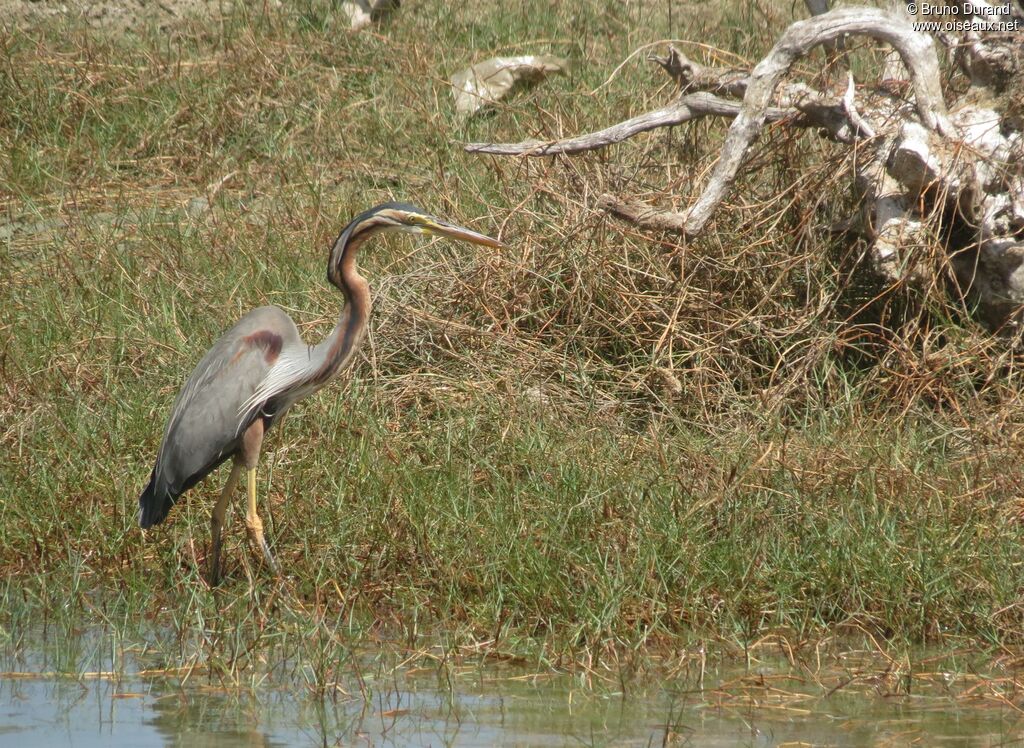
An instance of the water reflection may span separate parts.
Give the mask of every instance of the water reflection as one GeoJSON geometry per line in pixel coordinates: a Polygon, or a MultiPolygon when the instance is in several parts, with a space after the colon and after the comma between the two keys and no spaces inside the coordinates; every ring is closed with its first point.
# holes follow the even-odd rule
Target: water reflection
{"type": "Polygon", "coordinates": [[[75,680],[0,676],[0,746],[55,745],[211,746],[372,745],[376,746],[615,745],[781,746],[787,744],[855,746],[928,745],[987,746],[1024,740],[1024,723],[1014,703],[970,702],[940,688],[894,693],[877,684],[839,689],[778,667],[757,669],[724,666],[704,680],[704,688],[682,677],[622,695],[611,688],[585,687],[568,675],[535,676],[509,668],[472,667],[454,673],[414,670],[365,675],[344,694],[323,698],[279,685],[251,690],[222,689],[195,676],[183,684],[172,678],[153,679],[135,675],[75,680]]]}
{"type": "Polygon", "coordinates": [[[262,710],[258,700],[250,695],[218,693],[200,689],[191,690],[156,687],[143,702],[143,727],[150,727],[163,738],[162,744],[166,746],[188,746],[192,748],[215,748],[219,746],[236,746],[240,748],[267,748],[290,745],[286,740],[276,738],[266,732],[272,725],[261,719],[262,710]],[[168,693],[159,695],[165,689],[168,693]]]}

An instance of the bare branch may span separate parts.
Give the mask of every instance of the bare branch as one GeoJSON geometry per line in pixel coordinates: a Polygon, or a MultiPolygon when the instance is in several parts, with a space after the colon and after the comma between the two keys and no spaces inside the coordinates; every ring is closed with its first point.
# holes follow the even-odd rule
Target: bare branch
{"type": "Polygon", "coordinates": [[[915,122],[905,122],[887,159],[886,168],[888,174],[909,190],[912,197],[916,197],[926,189],[937,184],[945,179],[946,163],[933,154],[933,142],[929,132],[915,122]]]}
{"type": "Polygon", "coordinates": [[[865,137],[872,138],[877,135],[869,123],[860,115],[855,106],[855,84],[852,72],[848,72],[848,87],[843,99],[843,107],[848,118],[853,125],[862,132],[865,137]]]}
{"type": "Polygon", "coordinates": [[[620,199],[610,194],[602,194],[597,201],[598,207],[630,222],[648,229],[681,232],[685,224],[686,213],[671,211],[663,211],[656,209],[637,201],[620,199]]]}
{"type": "Polygon", "coordinates": [[[683,93],[702,91],[742,98],[746,90],[748,71],[725,68],[705,66],[691,60],[680,50],[670,43],[667,56],[649,55],[648,60],[657,63],[676,81],[683,93]]]}
{"type": "MultiPolygon", "coordinates": [[[[811,16],[818,16],[826,14],[829,10],[829,0],[805,0],[805,4],[811,16]]],[[[841,38],[822,44],[827,58],[831,58],[839,52],[845,53],[845,47],[844,40],[841,38]]]]}
{"type": "MultiPolygon", "coordinates": [[[[667,106],[635,117],[599,131],[576,137],[557,141],[529,141],[509,144],[487,143],[471,143],[463,147],[467,152],[501,155],[518,155],[541,156],[578,153],[598,149],[627,139],[639,133],[661,127],[677,125],[707,116],[736,117],[741,110],[741,105],[704,92],[687,95],[667,106]]],[[[770,122],[779,120],[794,114],[793,110],[769,108],[765,112],[765,119],[770,122]]]]}
{"type": "Polygon", "coordinates": [[[939,68],[931,38],[915,31],[910,24],[892,15],[873,8],[835,10],[791,25],[767,57],[758,64],[751,73],[742,111],[733,122],[722,150],[722,154],[709,183],[695,205],[689,211],[685,229],[686,234],[696,235],[702,230],[734,181],[747,150],[763,126],[769,101],[781,77],[797,59],[818,44],[838,38],[845,34],[861,34],[887,42],[898,51],[912,78],[918,111],[924,125],[945,135],[954,135],[955,131],[947,116],[940,86],[939,68]]]}

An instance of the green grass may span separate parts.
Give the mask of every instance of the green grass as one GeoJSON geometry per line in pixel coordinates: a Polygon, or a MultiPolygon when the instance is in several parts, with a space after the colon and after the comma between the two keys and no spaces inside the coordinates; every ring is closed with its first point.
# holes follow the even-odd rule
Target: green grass
{"type": "MultiPolygon", "coordinates": [[[[612,123],[668,99],[659,76],[640,60],[588,97],[640,45],[671,36],[702,40],[755,59],[790,18],[754,19],[726,7],[721,18],[667,17],[661,6],[587,3],[554,12],[550,3],[449,5],[412,3],[373,32],[350,36],[328,2],[120,39],[57,26],[13,33],[4,44],[0,93],[0,192],[9,230],[1,244],[0,395],[0,629],[11,647],[51,629],[67,634],[95,626],[149,644],[169,666],[199,660],[234,681],[275,666],[324,689],[333,671],[351,666],[351,645],[379,640],[475,642],[547,665],[626,651],[661,652],[707,638],[745,644],[777,631],[798,641],[863,630],[896,643],[1016,644],[1021,637],[1020,415],[1016,373],[963,321],[909,336],[867,333],[849,313],[863,301],[841,254],[808,225],[834,175],[801,170],[823,147],[806,139],[777,159],[774,133],[737,190],[753,201],[793,184],[805,187],[772,228],[739,198],[713,236],[666,259],[659,242],[586,208],[591,183],[628,193],[668,189],[687,197],[721,139],[722,126],[703,124],[572,161],[493,161],[464,155],[460,142],[557,136],[612,123]],[[324,281],[326,246],[349,216],[389,197],[408,200],[465,225],[503,234],[504,253],[391,237],[366,247],[361,261],[376,295],[374,330],[352,374],[296,408],[269,440],[259,480],[269,537],[288,578],[280,587],[246,551],[240,497],[231,510],[224,586],[213,592],[203,582],[209,515],[223,473],[188,494],[166,525],[144,536],[135,525],[135,511],[173,396],[207,346],[248,308],[271,302],[289,310],[309,340],[328,332],[341,299],[324,281]],[[455,119],[445,81],[453,70],[493,54],[533,51],[568,56],[574,69],[466,124],[455,119]],[[213,201],[208,214],[185,210],[197,196],[213,201]],[[666,369],[682,388],[664,387],[666,369]]],[[[60,662],[73,670],[81,655],[72,647],[60,662]]]]}

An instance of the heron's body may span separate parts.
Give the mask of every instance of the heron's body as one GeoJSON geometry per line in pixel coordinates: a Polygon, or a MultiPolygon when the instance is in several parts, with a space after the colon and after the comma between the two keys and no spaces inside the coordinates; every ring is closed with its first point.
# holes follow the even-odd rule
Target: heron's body
{"type": "Polygon", "coordinates": [[[255,420],[260,419],[265,432],[284,414],[291,402],[262,402],[258,411],[246,414],[243,408],[285,350],[292,354],[309,350],[303,342],[293,321],[279,307],[265,306],[249,312],[217,341],[198,364],[176,399],[149,483],[141,498],[140,526],[147,528],[163,521],[178,497],[227,460],[239,453],[245,432],[255,420]]]}
{"type": "Polygon", "coordinates": [[[320,389],[349,364],[365,334],[370,311],[369,288],[355,267],[355,251],[372,234],[390,229],[403,229],[442,235],[491,246],[502,246],[493,239],[430,217],[406,204],[388,203],[362,213],[345,228],[332,247],[328,265],[328,279],[344,294],[345,302],[333,332],[318,345],[304,344],[293,321],[279,307],[267,306],[252,310],[226,332],[203,357],[175,399],[149,483],[140,497],[139,525],[145,529],[164,521],[178,497],[230,458],[235,465],[212,515],[212,582],[218,582],[220,535],[228,500],[243,467],[248,470],[248,504],[246,520],[251,537],[270,565],[276,567],[262,532],[262,524],[256,512],[255,470],[264,433],[297,401],[320,389]]]}

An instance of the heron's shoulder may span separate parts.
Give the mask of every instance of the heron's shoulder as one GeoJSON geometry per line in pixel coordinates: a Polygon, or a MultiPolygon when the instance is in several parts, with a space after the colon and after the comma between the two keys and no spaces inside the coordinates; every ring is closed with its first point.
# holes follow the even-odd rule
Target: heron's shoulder
{"type": "Polygon", "coordinates": [[[265,330],[286,336],[290,336],[294,331],[297,335],[297,329],[294,323],[287,313],[277,306],[268,305],[256,308],[247,313],[237,322],[232,331],[237,331],[241,334],[247,334],[259,330],[265,330]]]}
{"type": "Polygon", "coordinates": [[[250,311],[240,319],[218,339],[211,349],[213,355],[228,356],[234,355],[239,345],[250,346],[254,344],[262,348],[274,347],[278,349],[298,342],[300,338],[297,328],[294,323],[284,311],[274,306],[264,306],[250,311]]]}
{"type": "Polygon", "coordinates": [[[243,366],[256,377],[260,365],[247,354],[257,352],[265,367],[273,364],[282,349],[293,345],[300,340],[297,328],[285,312],[277,307],[267,306],[252,310],[240,319],[214,342],[194,369],[180,397],[187,401],[188,392],[230,371],[237,377],[237,367],[243,366]]]}

